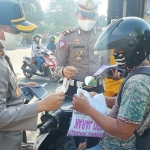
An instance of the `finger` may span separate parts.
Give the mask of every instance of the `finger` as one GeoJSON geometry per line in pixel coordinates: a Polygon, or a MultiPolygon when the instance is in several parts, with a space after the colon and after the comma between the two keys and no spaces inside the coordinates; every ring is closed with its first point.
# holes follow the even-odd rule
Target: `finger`
{"type": "Polygon", "coordinates": [[[111,70],[113,75],[115,74],[115,72],[112,68],[111,70]]]}

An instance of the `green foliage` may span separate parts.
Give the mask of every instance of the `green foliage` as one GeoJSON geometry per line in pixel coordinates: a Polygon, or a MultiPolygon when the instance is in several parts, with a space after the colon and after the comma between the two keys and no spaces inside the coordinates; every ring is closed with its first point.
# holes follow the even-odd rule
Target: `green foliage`
{"type": "Polygon", "coordinates": [[[49,6],[49,8],[45,14],[45,18],[44,21],[45,23],[50,25],[53,30],[51,32],[54,34],[59,31],[61,31],[71,28],[76,25],[76,21],[75,14],[76,6],[74,2],[74,0],[51,0],[49,6]]]}
{"type": "MultiPolygon", "coordinates": [[[[65,30],[69,29],[77,25],[76,22],[75,11],[76,13],[76,5],[74,2],[74,0],[50,0],[50,2],[46,11],[46,12],[43,11],[39,2],[39,0],[13,0],[13,1],[21,3],[21,4],[23,7],[25,14],[27,20],[32,22],[38,25],[38,29],[34,32],[37,33],[45,35],[56,34],[56,32],[61,32],[65,30]]],[[[98,18],[97,25],[104,27],[107,25],[106,19],[106,16],[101,16],[98,18]]],[[[44,0],[42,1],[44,4],[44,0]]]]}

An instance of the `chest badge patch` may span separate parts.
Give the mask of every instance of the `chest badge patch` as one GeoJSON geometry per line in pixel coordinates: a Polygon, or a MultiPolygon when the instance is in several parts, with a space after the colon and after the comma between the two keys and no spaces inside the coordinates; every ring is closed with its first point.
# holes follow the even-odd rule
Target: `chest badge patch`
{"type": "Polygon", "coordinates": [[[60,40],[59,43],[59,49],[63,48],[66,44],[66,41],[62,40],[60,40]]]}
{"type": "Polygon", "coordinates": [[[76,45],[80,45],[81,44],[79,39],[75,39],[74,42],[76,45]]]}
{"type": "Polygon", "coordinates": [[[83,53],[83,51],[77,51],[75,52],[77,56],[76,59],[76,61],[80,61],[82,59],[81,56],[83,53]]]}

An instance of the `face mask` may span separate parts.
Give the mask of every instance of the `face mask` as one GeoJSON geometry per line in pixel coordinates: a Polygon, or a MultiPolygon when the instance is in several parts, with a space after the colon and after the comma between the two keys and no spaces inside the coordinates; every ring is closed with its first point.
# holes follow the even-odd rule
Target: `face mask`
{"type": "Polygon", "coordinates": [[[96,22],[97,21],[86,20],[82,20],[78,19],[78,23],[81,29],[85,31],[89,31],[95,26],[96,22]]]}
{"type": "Polygon", "coordinates": [[[5,40],[1,40],[0,38],[0,41],[3,47],[7,50],[14,50],[15,49],[21,44],[23,37],[21,33],[17,34],[13,34],[6,32],[5,32],[2,30],[4,34],[5,38],[5,40]]]}
{"type": "Polygon", "coordinates": [[[120,53],[114,52],[114,56],[117,66],[121,67],[125,65],[126,64],[125,57],[125,53],[120,53]]]}

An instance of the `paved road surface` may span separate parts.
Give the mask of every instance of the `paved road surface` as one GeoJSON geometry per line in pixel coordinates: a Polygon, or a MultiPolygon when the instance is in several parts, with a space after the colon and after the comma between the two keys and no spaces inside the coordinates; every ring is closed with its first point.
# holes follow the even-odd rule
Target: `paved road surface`
{"type": "MultiPolygon", "coordinates": [[[[30,47],[21,46],[23,47],[20,47],[16,50],[6,51],[7,54],[10,58],[12,62],[15,72],[17,75],[21,83],[22,82],[37,82],[39,84],[49,83],[45,86],[45,88],[49,93],[54,92],[54,91],[56,87],[56,83],[50,81],[49,78],[34,76],[30,79],[29,79],[25,77],[24,76],[22,72],[21,67],[24,54],[25,55],[30,56],[30,54],[31,52],[30,47]]],[[[38,132],[33,132],[29,131],[27,132],[28,136],[28,140],[35,140],[36,137],[38,132]]],[[[38,123],[40,122],[40,114],[39,116],[38,123]]]]}

